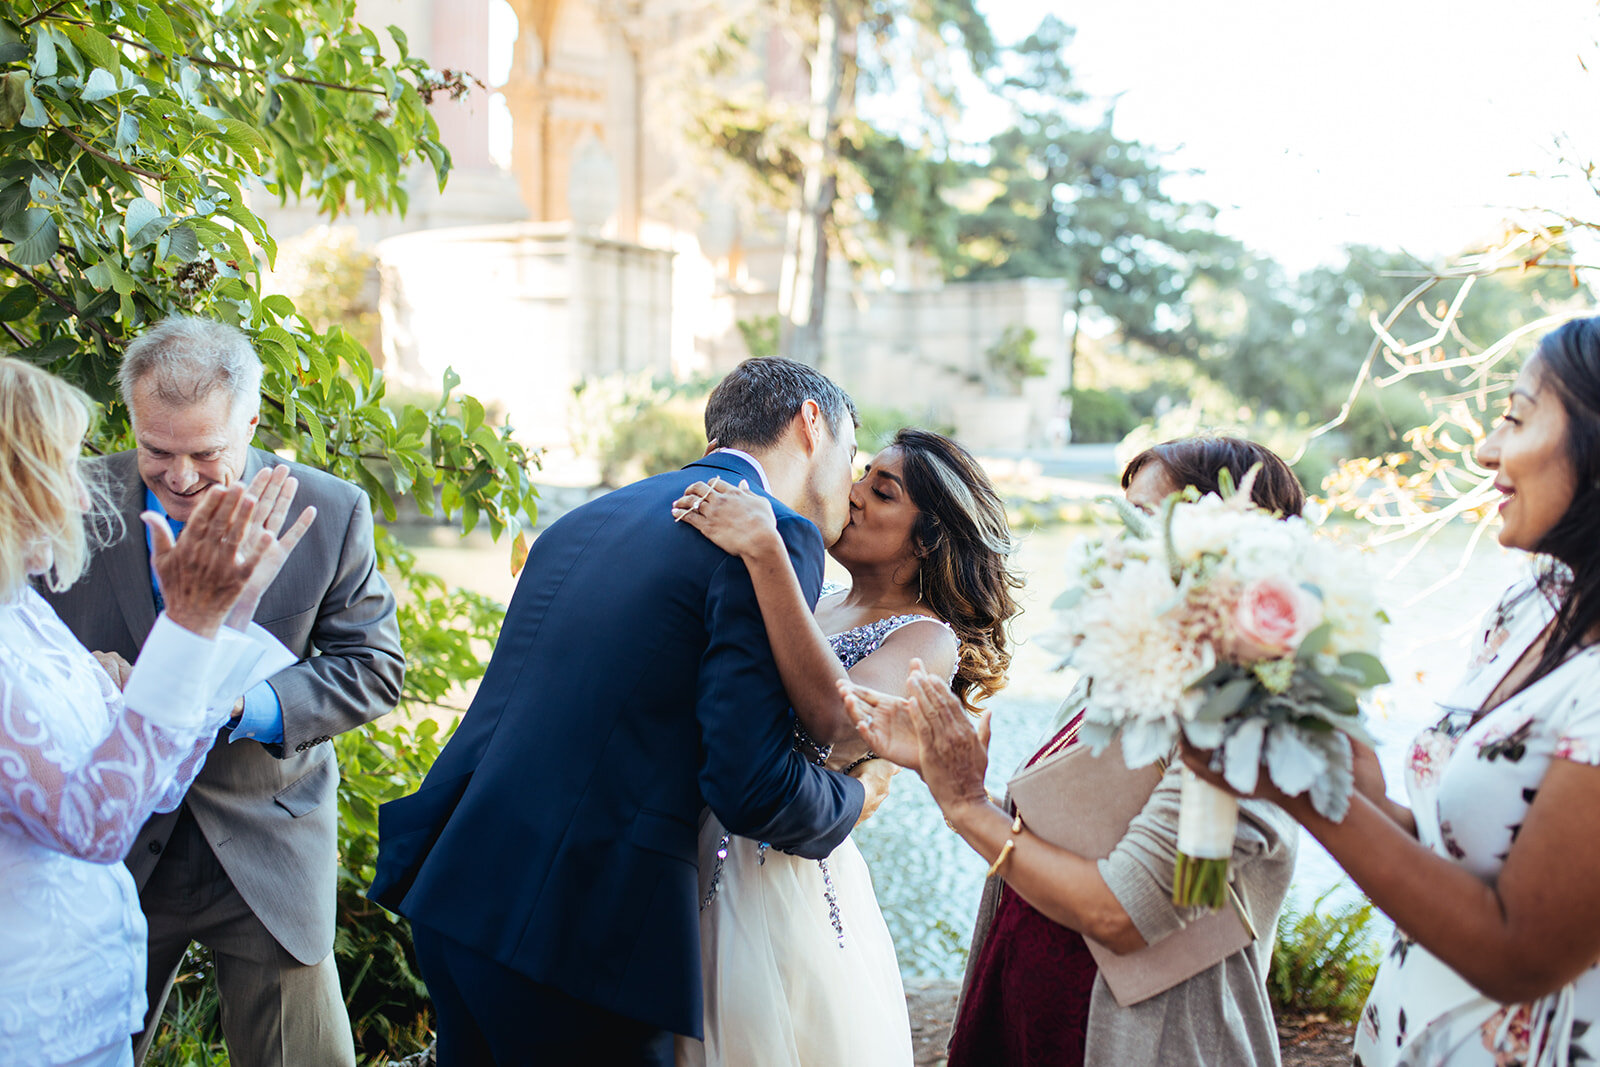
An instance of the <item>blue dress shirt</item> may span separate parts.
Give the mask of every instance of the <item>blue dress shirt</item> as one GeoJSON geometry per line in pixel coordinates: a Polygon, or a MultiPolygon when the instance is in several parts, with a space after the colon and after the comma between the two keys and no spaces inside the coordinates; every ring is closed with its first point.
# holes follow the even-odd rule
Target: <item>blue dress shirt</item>
{"type": "MultiPolygon", "coordinates": [[[[249,739],[264,743],[283,743],[283,717],[281,700],[268,681],[264,680],[244,693],[242,711],[238,722],[230,728],[230,743],[243,739],[249,739]]],[[[158,497],[147,487],[145,493],[147,509],[166,516],[165,510],[158,497]]],[[[151,568],[152,587],[158,611],[162,609],[164,603],[152,563],[151,568]]],[[[167,517],[175,538],[181,531],[185,523],[167,517]]],[[[147,550],[151,550],[150,533],[146,527],[147,550]]]]}

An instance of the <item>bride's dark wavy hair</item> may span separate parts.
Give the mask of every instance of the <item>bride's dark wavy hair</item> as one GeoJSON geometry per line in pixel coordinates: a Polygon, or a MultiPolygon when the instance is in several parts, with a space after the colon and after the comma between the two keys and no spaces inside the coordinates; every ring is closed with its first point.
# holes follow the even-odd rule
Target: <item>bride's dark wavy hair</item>
{"type": "Polygon", "coordinates": [[[1548,387],[1558,398],[1568,418],[1566,451],[1575,479],[1573,498],[1564,514],[1533,549],[1550,560],[1540,571],[1538,585],[1557,610],[1549,639],[1524,689],[1555,669],[1573,651],[1585,645],[1600,624],[1600,547],[1595,543],[1600,526],[1600,317],[1574,320],[1545,335],[1530,362],[1541,386],[1548,387]]]}
{"type": "Polygon", "coordinates": [[[890,443],[901,451],[906,491],[920,512],[911,535],[920,557],[922,602],[953,628],[959,642],[958,667],[951,688],[969,710],[976,712],[978,703],[1004,687],[1011,658],[1005,624],[1021,611],[1011,592],[1023,583],[1008,567],[1014,547],[1003,504],[983,468],[967,450],[945,435],[914,428],[903,428],[890,443]]]}

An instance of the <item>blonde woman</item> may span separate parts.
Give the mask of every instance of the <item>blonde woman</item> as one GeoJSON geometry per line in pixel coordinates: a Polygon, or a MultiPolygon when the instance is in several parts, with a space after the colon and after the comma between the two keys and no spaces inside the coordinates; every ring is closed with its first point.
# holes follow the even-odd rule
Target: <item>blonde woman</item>
{"type": "Polygon", "coordinates": [[[297,486],[282,470],[211,494],[199,504],[178,541],[160,516],[145,515],[165,608],[136,664],[93,654],[77,642],[29,582],[65,589],[83,572],[91,547],[85,527],[92,497],[79,472],[78,457],[90,418],[89,400],[77,389],[24,362],[0,356],[0,1063],[113,1067],[131,1064],[130,1034],[140,1028],[144,1012],[145,928],[132,879],[120,860],[147,815],[177,804],[232,709],[233,696],[295,657],[249,622],[256,603],[315,516],[310,508],[279,538],[297,486]]]}

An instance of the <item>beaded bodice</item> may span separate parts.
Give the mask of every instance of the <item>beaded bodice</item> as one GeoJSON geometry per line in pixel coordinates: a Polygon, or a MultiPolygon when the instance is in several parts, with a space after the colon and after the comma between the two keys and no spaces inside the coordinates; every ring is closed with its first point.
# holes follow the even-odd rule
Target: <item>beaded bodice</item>
{"type": "Polygon", "coordinates": [[[827,641],[847,671],[879,648],[887,637],[905,625],[921,620],[931,621],[948,628],[947,624],[930,616],[915,614],[904,614],[885,618],[829,636],[827,641]]]}

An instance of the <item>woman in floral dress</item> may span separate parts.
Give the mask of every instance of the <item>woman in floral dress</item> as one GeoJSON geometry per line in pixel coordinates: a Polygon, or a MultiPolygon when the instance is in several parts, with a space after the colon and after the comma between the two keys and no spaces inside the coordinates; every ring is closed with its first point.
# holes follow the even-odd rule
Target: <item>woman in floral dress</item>
{"type": "MultiPolygon", "coordinates": [[[[1371,750],[1357,751],[1357,796],[1342,823],[1318,817],[1305,798],[1270,794],[1317,838],[1398,927],[1358,1027],[1353,1063],[1363,1067],[1414,1065],[1464,1067],[1558,1067],[1600,1060],[1600,852],[1600,510],[1600,318],[1570,322],[1547,336],[1514,385],[1504,418],[1476,453],[1502,495],[1500,542],[1540,556],[1539,576],[1509,589],[1482,628],[1468,671],[1436,722],[1413,742],[1405,772],[1411,809],[1388,800],[1371,750]]],[[[1203,757],[1190,753],[1189,764],[1202,771],[1203,757]]]]}

